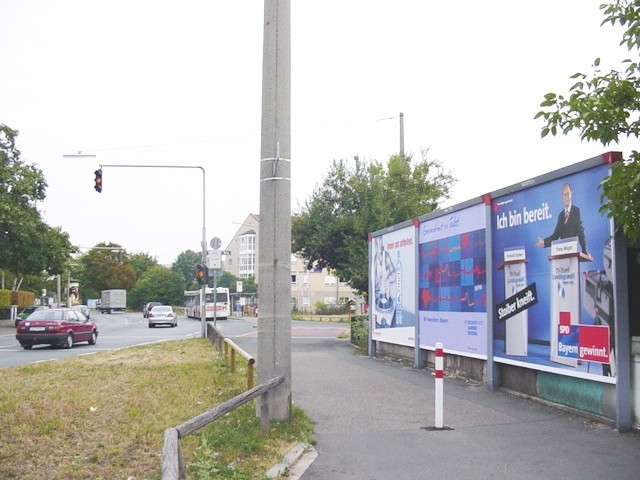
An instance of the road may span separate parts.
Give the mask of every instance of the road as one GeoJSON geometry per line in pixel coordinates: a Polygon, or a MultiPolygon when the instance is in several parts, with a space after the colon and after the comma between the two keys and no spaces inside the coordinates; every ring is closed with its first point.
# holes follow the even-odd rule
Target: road
{"type": "MultiPolygon", "coordinates": [[[[141,312],[132,312],[109,314],[102,314],[92,311],[91,318],[98,326],[99,334],[97,343],[93,346],[81,342],[70,349],[57,348],[46,345],[35,345],[32,350],[23,350],[15,339],[15,330],[8,321],[0,321],[0,367],[14,366],[50,360],[63,359],[78,355],[83,355],[169,340],[175,340],[201,337],[201,321],[180,316],[177,327],[159,326],[155,328],[148,328],[147,320],[143,317],[141,312]]],[[[334,339],[340,334],[348,330],[348,325],[341,324],[294,321],[292,325],[292,349],[308,348],[312,342],[334,339]]],[[[224,336],[232,339],[251,355],[257,356],[257,317],[243,317],[216,321],[217,328],[224,336]]]]}
{"type": "Polygon", "coordinates": [[[0,330],[0,367],[20,365],[49,360],[68,358],[77,355],[82,355],[168,340],[191,338],[200,336],[200,322],[180,316],[177,328],[158,326],[154,328],[148,328],[147,320],[143,317],[141,312],[132,313],[102,314],[92,311],[91,318],[98,326],[99,337],[95,346],[84,343],[77,344],[71,349],[58,348],[47,345],[35,345],[32,350],[23,350],[15,338],[15,328],[11,327],[10,323],[3,321],[3,326],[0,330]]]}

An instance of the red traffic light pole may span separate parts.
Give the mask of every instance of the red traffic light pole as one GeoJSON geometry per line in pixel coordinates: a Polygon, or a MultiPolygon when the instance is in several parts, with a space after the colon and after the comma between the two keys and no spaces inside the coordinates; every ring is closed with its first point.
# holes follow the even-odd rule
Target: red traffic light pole
{"type": "MultiPolygon", "coordinates": [[[[106,165],[100,165],[100,173],[103,168],[162,168],[185,169],[200,169],[202,172],[202,238],[201,242],[202,252],[202,262],[206,269],[207,259],[206,236],[206,200],[206,186],[205,169],[200,166],[159,165],[135,165],[113,164],[108,164],[106,165]]],[[[206,287],[206,279],[201,286],[201,299],[200,303],[201,307],[201,332],[202,338],[206,338],[206,311],[205,307],[206,287]]],[[[100,175],[100,179],[102,183],[102,178],[100,175]]]]}

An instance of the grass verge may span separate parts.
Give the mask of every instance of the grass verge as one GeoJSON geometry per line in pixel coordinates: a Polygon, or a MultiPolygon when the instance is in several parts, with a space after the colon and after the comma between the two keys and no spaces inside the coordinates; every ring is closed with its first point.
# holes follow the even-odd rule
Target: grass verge
{"type": "MultiPolygon", "coordinates": [[[[208,339],[194,339],[176,342],[167,342],[63,360],[2,369],[0,381],[0,470],[4,479],[160,479],[164,429],[181,423],[243,392],[246,387],[246,365],[241,362],[235,373],[231,373],[223,358],[217,355],[208,339]]],[[[294,407],[292,423],[283,424],[272,423],[269,436],[261,438],[253,404],[249,404],[180,440],[190,479],[263,479],[265,472],[297,442],[311,441],[313,425],[299,408],[294,407]]]]}

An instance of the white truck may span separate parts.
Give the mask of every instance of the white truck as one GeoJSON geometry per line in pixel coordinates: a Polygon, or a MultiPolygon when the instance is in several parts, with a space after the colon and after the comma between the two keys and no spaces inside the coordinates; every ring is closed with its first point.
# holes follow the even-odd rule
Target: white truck
{"type": "Polygon", "coordinates": [[[115,311],[124,311],[126,308],[126,290],[122,289],[112,289],[110,290],[103,290],[101,294],[101,300],[97,308],[101,313],[108,313],[110,314],[115,311]]]}

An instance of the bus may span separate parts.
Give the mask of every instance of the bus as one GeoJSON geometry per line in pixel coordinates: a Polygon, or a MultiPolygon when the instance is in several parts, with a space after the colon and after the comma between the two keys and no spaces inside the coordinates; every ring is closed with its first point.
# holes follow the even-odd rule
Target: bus
{"type": "MultiPolygon", "coordinates": [[[[231,313],[231,306],[229,298],[229,288],[217,287],[217,294],[214,299],[214,289],[207,287],[205,291],[205,310],[207,313],[207,320],[212,320],[214,309],[216,313],[216,319],[225,320],[231,313]]],[[[202,318],[200,314],[200,296],[201,290],[188,290],[184,292],[184,312],[187,317],[194,318],[202,318]]]]}
{"type": "MultiPolygon", "coordinates": [[[[207,287],[205,290],[205,302],[206,320],[214,319],[214,308],[216,313],[216,319],[226,319],[230,316],[231,310],[229,292],[229,288],[217,287],[217,294],[214,299],[214,289],[207,287]]],[[[201,319],[201,290],[185,291],[184,295],[185,313],[187,317],[201,319]]]]}
{"type": "MultiPolygon", "coordinates": [[[[218,287],[216,296],[214,300],[214,289],[207,287],[205,291],[206,297],[205,303],[206,315],[207,320],[214,318],[214,307],[217,319],[226,319],[230,314],[231,308],[228,288],[218,287]]],[[[187,317],[201,319],[200,302],[201,290],[185,291],[184,295],[185,305],[185,313],[187,317]]]]}

